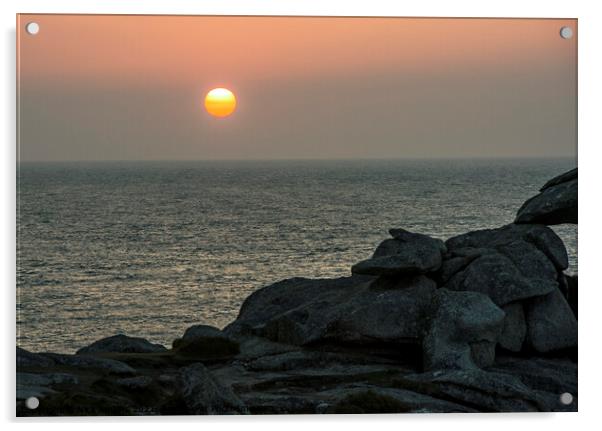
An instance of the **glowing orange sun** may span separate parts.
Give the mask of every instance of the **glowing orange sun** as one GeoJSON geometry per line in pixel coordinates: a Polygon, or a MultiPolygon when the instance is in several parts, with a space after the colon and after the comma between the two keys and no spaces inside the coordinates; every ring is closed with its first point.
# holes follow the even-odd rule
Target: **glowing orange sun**
{"type": "Polygon", "coordinates": [[[226,117],[232,114],[236,107],[236,99],[233,93],[229,90],[225,88],[215,88],[208,92],[205,98],[205,107],[208,113],[216,117],[226,117]]]}

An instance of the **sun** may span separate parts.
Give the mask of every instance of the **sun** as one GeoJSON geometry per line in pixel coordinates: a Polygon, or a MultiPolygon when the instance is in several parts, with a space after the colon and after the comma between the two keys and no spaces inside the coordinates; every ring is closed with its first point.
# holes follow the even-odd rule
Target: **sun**
{"type": "Polygon", "coordinates": [[[236,108],[236,97],[231,91],[225,88],[214,88],[208,92],[205,98],[205,107],[208,113],[216,117],[226,117],[232,114],[236,108]]]}

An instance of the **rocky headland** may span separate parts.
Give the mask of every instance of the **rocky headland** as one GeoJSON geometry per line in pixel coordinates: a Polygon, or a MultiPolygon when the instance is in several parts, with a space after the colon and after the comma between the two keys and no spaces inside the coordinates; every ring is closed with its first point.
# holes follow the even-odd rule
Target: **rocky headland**
{"type": "Polygon", "coordinates": [[[515,222],[495,229],[473,231],[444,241],[395,227],[369,258],[353,265],[350,276],[336,279],[288,279],[257,290],[244,301],[237,319],[222,330],[204,325],[192,326],[168,348],[141,339],[118,334],[95,342],[73,355],[29,352],[17,346],[17,416],[46,415],[241,414],[577,411],[577,276],[565,275],[569,260],[563,242],[548,225],[577,222],[577,169],[552,179],[519,209],[515,222]],[[26,408],[25,399],[36,396],[41,402],[36,410],[26,408]],[[569,403],[560,401],[563,392],[573,395],[569,403]]]}

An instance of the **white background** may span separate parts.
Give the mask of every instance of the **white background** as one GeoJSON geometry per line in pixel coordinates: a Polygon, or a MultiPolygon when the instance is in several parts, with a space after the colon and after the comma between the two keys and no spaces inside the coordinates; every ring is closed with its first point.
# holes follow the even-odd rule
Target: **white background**
{"type": "Polygon", "coordinates": [[[0,4],[2,25],[2,98],[0,119],[4,136],[1,159],[0,266],[3,314],[1,312],[2,336],[0,361],[3,375],[0,393],[0,419],[8,425],[48,430],[77,429],[99,429],[140,426],[146,429],[163,429],[175,421],[177,427],[221,429],[304,430],[311,428],[342,428],[346,430],[362,430],[369,426],[381,429],[475,429],[488,431],[530,428],[566,431],[601,427],[602,423],[598,412],[602,411],[600,386],[602,339],[599,332],[602,302],[600,276],[597,270],[602,262],[600,224],[602,192],[599,187],[602,170],[600,154],[602,115],[600,107],[602,71],[602,16],[598,0],[534,1],[521,0],[475,1],[416,1],[411,2],[376,0],[355,1],[347,0],[295,0],[221,0],[207,1],[165,0],[131,1],[105,0],[96,2],[84,0],[22,1],[2,0],[0,4]],[[15,118],[15,15],[19,13],[106,13],[187,14],[315,15],[486,17],[550,17],[579,19],[579,148],[580,194],[579,271],[580,280],[579,365],[579,414],[381,415],[345,416],[127,418],[15,419],[15,164],[16,157],[15,118]]]}

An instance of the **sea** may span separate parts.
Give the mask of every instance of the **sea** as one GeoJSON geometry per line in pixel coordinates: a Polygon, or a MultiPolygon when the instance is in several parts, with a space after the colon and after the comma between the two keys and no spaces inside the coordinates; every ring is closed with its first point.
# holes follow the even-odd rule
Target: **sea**
{"type": "MultiPolygon", "coordinates": [[[[242,161],[20,163],[17,172],[17,344],[29,350],[71,353],[97,339],[120,333],[141,337],[168,346],[192,324],[206,324],[223,327],[236,318],[242,302],[253,291],[280,280],[293,277],[327,278],[350,275],[351,265],[370,256],[377,245],[388,236],[389,228],[402,228],[444,239],[473,230],[499,227],[512,222],[519,207],[549,179],[576,166],[576,159],[528,159],[474,159],[242,161]]],[[[566,245],[570,259],[569,273],[577,273],[577,225],[553,226],[566,245]]]]}

